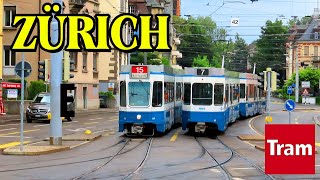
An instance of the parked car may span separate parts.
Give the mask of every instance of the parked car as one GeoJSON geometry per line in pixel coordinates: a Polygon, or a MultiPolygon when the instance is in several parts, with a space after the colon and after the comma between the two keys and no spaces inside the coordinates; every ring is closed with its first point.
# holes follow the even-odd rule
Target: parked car
{"type": "MultiPolygon", "coordinates": [[[[50,102],[50,93],[43,92],[38,94],[37,94],[33,100],[28,107],[26,111],[26,117],[27,123],[31,123],[34,120],[49,120],[51,119],[50,102]]],[[[74,97],[70,94],[68,94],[68,98],[72,98],[73,100],[73,102],[72,103],[68,103],[68,109],[74,109],[74,97]]],[[[72,117],[65,117],[68,121],[72,121],[72,117]]]]}

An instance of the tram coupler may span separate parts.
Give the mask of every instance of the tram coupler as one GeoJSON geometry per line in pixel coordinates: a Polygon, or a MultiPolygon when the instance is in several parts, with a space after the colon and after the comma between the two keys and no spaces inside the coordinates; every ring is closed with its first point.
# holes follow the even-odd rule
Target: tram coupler
{"type": "Polygon", "coordinates": [[[195,126],[195,133],[204,133],[206,129],[206,124],[203,122],[198,122],[195,126]]]}
{"type": "Polygon", "coordinates": [[[133,124],[131,127],[131,133],[136,134],[142,134],[143,132],[143,124],[133,124]]]}

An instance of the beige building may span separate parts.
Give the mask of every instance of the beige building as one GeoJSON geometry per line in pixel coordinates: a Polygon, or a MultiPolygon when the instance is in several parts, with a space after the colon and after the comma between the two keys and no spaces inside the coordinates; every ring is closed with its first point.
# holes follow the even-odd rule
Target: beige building
{"type": "MultiPolygon", "coordinates": [[[[3,45],[2,46],[3,38],[3,30],[4,29],[0,28],[0,48],[1,46],[0,51],[0,57],[4,56],[3,55],[3,47],[2,49],[3,45]]],[[[3,4],[3,0],[0,0],[0,8],[1,6],[0,13],[0,19],[3,19],[3,9],[4,11],[3,4]]],[[[3,68],[2,62],[4,61],[0,60],[0,81],[2,78],[3,73],[3,69],[2,66],[3,68]]],[[[3,21],[0,21],[0,27],[3,27],[3,21]]],[[[2,92],[0,94],[0,96],[2,96],[2,92]]],[[[1,90],[1,87],[0,89],[1,90]]]]}
{"type": "MultiPolygon", "coordinates": [[[[117,81],[120,68],[121,65],[126,65],[127,63],[127,54],[119,51],[113,48],[112,48],[111,52],[103,52],[99,53],[103,58],[99,59],[98,65],[100,69],[99,70],[99,84],[100,86],[99,91],[101,92],[105,92],[115,90],[117,86],[117,81]]],[[[128,0],[102,0],[104,1],[100,1],[100,4],[99,9],[101,14],[109,14],[111,17],[110,22],[117,16],[122,13],[124,13],[128,12],[128,0]]],[[[124,38],[123,36],[124,42],[128,42],[128,31],[126,26],[123,30],[124,38]]]]}
{"type": "MultiPolygon", "coordinates": [[[[75,93],[76,105],[76,109],[94,109],[99,108],[99,76],[105,73],[101,70],[99,68],[100,59],[104,59],[103,55],[99,53],[87,52],[82,52],[74,53],[70,52],[70,59],[75,60],[74,71],[70,73],[74,74],[74,78],[70,79],[68,83],[75,83],[77,88],[75,93]]],[[[42,13],[42,5],[47,2],[53,2],[50,0],[40,0],[36,1],[24,0],[14,1],[8,0],[4,0],[3,8],[4,6],[3,43],[3,65],[1,66],[3,69],[3,79],[8,79],[17,78],[14,71],[15,64],[21,60],[21,52],[14,52],[10,51],[10,47],[19,29],[12,27],[13,15],[16,14],[37,14],[42,13]]],[[[99,0],[64,0],[64,13],[73,13],[88,14],[94,16],[95,14],[100,12],[99,7],[99,0]]],[[[38,61],[46,59],[50,59],[50,54],[44,51],[38,49],[36,52],[29,52],[25,53],[25,58],[32,66],[33,71],[27,79],[28,82],[38,80],[38,61]]],[[[37,29],[35,29],[31,35],[36,35],[37,29]]]]}

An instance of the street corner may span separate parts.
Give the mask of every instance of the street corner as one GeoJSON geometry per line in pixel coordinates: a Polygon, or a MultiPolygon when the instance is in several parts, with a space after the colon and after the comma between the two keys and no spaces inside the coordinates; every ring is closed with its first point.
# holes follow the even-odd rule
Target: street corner
{"type": "Polygon", "coordinates": [[[20,150],[20,146],[9,147],[9,148],[4,149],[2,153],[5,155],[18,155],[31,156],[35,156],[40,155],[54,153],[68,150],[71,148],[68,146],[60,146],[42,145],[25,145],[22,150],[20,150]]]}

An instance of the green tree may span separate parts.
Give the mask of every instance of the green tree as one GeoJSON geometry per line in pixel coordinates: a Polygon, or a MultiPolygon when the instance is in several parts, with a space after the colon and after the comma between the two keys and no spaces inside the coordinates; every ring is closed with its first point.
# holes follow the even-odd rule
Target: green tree
{"type": "Polygon", "coordinates": [[[285,77],[285,69],[283,68],[285,65],[285,56],[286,50],[285,43],[287,39],[288,27],[284,25],[282,21],[278,20],[273,22],[269,20],[264,24],[266,25],[260,29],[262,34],[256,42],[256,49],[257,53],[253,56],[252,61],[256,63],[257,67],[257,72],[263,72],[267,67],[271,67],[272,69],[280,74],[281,78],[285,77]]]}
{"type": "Polygon", "coordinates": [[[193,62],[192,67],[212,67],[212,66],[209,61],[207,57],[208,56],[201,56],[199,55],[195,58],[194,58],[193,62]]]}
{"type": "Polygon", "coordinates": [[[30,86],[28,88],[28,99],[31,100],[39,93],[41,92],[45,92],[46,88],[46,86],[43,81],[31,81],[30,86]]]}
{"type": "Polygon", "coordinates": [[[182,52],[183,56],[182,60],[177,62],[182,66],[191,67],[194,59],[199,55],[202,56],[206,56],[210,60],[212,64],[217,63],[215,61],[220,62],[217,64],[221,64],[222,55],[226,52],[228,45],[228,41],[219,41],[224,38],[226,34],[226,29],[217,28],[216,23],[209,17],[196,17],[198,18],[189,17],[188,20],[184,19],[180,17],[174,16],[173,20],[176,31],[181,40],[181,44],[178,47],[178,51],[182,52]]]}
{"type": "Polygon", "coordinates": [[[163,65],[168,66],[170,66],[170,62],[168,58],[166,57],[162,57],[161,61],[163,65]]]}
{"type": "Polygon", "coordinates": [[[230,61],[226,61],[228,62],[228,69],[233,71],[242,72],[247,72],[247,61],[249,56],[248,47],[248,46],[243,38],[242,38],[237,34],[235,38],[236,39],[233,45],[234,47],[233,53],[231,56],[230,61]]]}

